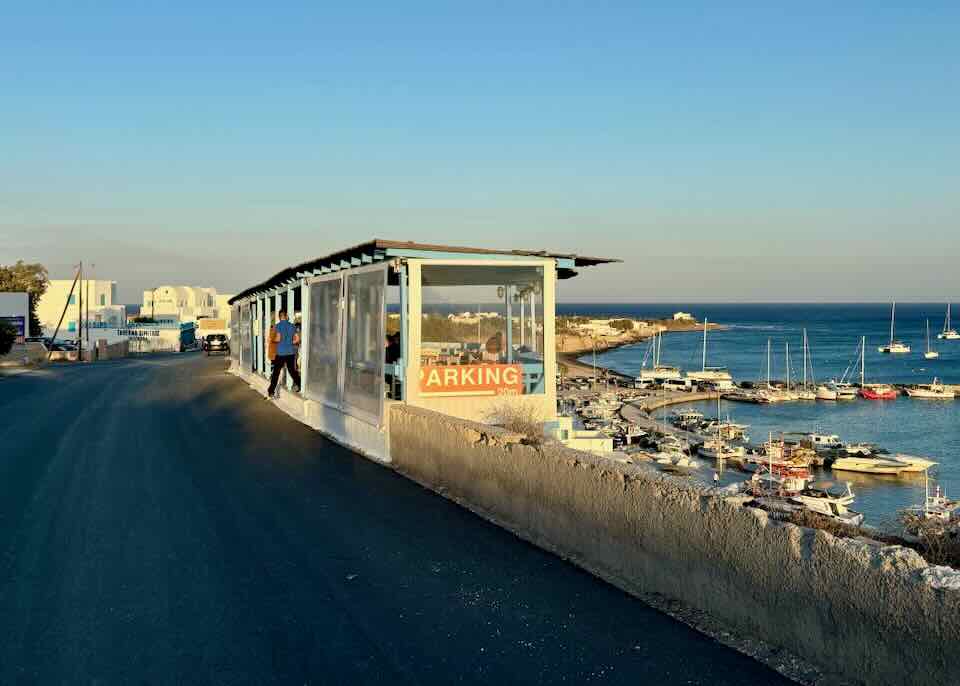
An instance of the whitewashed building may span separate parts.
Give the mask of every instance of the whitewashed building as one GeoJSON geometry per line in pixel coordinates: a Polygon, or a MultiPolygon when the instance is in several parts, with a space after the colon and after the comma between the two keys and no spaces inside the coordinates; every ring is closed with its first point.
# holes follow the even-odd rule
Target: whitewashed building
{"type": "Polygon", "coordinates": [[[73,279],[50,281],[47,290],[38,302],[37,315],[43,329],[43,336],[53,336],[57,326],[63,316],[58,338],[63,339],[75,339],[82,318],[87,317],[92,329],[115,329],[126,324],[126,308],[117,302],[117,281],[85,279],[77,284],[70,293],[74,283],[73,279]],[[83,312],[80,311],[81,301],[83,305],[83,312]]]}

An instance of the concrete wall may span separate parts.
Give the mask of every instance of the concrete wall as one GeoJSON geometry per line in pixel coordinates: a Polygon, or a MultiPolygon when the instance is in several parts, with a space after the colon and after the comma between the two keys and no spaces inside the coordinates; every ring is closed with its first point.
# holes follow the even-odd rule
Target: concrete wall
{"type": "Polygon", "coordinates": [[[829,534],[769,520],[763,512],[740,506],[699,487],[596,456],[561,448],[538,449],[520,444],[504,431],[400,404],[390,409],[390,452],[394,468],[536,544],[568,558],[630,593],[660,594],[706,612],[730,628],[783,647],[823,668],[829,683],[884,684],[960,684],[960,574],[944,568],[931,568],[912,550],[836,538],[829,534]]]}

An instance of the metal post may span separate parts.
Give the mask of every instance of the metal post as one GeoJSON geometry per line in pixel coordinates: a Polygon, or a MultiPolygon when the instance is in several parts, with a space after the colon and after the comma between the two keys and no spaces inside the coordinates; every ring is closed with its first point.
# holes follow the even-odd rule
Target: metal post
{"type": "Polygon", "coordinates": [[[77,332],[78,350],[78,362],[83,362],[83,283],[82,262],[81,260],[79,269],[80,279],[80,288],[78,292],[79,301],[78,306],[78,328],[77,332]]]}
{"type": "MultiPolygon", "coordinates": [[[[401,345],[400,358],[397,363],[399,374],[394,374],[395,382],[400,380],[400,398],[396,397],[396,389],[393,389],[394,399],[399,400],[405,395],[406,365],[410,349],[408,339],[409,332],[408,319],[408,302],[409,298],[407,277],[408,269],[406,264],[401,264],[400,269],[400,341],[401,345]]],[[[480,343],[481,349],[480,353],[482,358],[482,340],[480,343]]]]}
{"type": "Polygon", "coordinates": [[[506,311],[507,324],[506,329],[506,336],[507,362],[511,364],[513,360],[512,337],[512,309],[511,286],[507,285],[505,289],[506,311]]]}
{"type": "Polygon", "coordinates": [[[300,284],[301,292],[301,338],[300,353],[301,367],[300,371],[301,377],[301,394],[306,398],[307,381],[309,374],[310,346],[310,324],[311,316],[310,287],[304,279],[300,284]]]}

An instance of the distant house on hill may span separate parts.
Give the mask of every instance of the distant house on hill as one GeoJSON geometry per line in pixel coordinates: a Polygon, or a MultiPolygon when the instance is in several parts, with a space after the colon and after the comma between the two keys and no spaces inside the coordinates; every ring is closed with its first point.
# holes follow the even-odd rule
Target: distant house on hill
{"type": "Polygon", "coordinates": [[[673,321],[693,321],[695,320],[694,316],[690,313],[681,311],[679,311],[673,314],[673,321]]]}

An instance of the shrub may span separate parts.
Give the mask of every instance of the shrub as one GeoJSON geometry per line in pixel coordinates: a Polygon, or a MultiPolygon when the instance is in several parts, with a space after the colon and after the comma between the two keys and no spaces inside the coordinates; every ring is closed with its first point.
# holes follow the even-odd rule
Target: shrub
{"type": "Polygon", "coordinates": [[[632,321],[628,319],[618,319],[610,322],[609,325],[612,328],[619,331],[633,331],[634,325],[632,321]]]}
{"type": "Polygon", "coordinates": [[[960,534],[956,521],[952,522],[925,518],[914,512],[904,511],[899,514],[899,520],[906,532],[916,537],[917,541],[912,547],[916,549],[928,563],[935,565],[944,565],[960,569],[960,534]]]}
{"type": "Polygon", "coordinates": [[[503,402],[493,408],[488,416],[488,421],[513,433],[522,435],[526,444],[540,446],[545,440],[543,426],[543,418],[539,409],[535,406],[527,403],[517,402],[503,402]]]}
{"type": "Polygon", "coordinates": [[[17,337],[17,330],[5,322],[0,322],[0,355],[4,355],[10,352],[17,337]]]}

